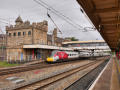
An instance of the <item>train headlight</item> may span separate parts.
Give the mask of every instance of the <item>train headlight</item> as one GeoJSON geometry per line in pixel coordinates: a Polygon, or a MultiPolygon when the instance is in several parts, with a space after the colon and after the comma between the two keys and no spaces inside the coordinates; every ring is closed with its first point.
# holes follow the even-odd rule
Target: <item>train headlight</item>
{"type": "Polygon", "coordinates": [[[47,58],[47,61],[50,62],[54,61],[53,58],[47,58]]]}

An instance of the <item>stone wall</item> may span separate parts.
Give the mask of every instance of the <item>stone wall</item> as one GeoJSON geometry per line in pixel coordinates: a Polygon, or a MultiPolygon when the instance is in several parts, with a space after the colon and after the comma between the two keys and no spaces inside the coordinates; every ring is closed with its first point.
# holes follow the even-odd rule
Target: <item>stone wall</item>
{"type": "MultiPolygon", "coordinates": [[[[23,22],[20,16],[15,20],[16,24],[15,25],[11,25],[6,27],[7,41],[7,60],[9,61],[14,60],[12,61],[23,60],[28,60],[35,59],[39,58],[37,59],[43,58],[41,59],[46,59],[49,54],[51,53],[51,50],[40,49],[36,48],[38,49],[23,49],[23,45],[27,44],[28,45],[40,44],[45,45],[52,45],[52,37],[51,35],[49,39],[47,34],[48,30],[48,22],[46,21],[44,21],[36,23],[33,22],[31,25],[29,21],[27,21],[23,22]],[[40,56],[42,57],[39,57],[40,56]]],[[[55,44],[56,45],[60,46],[61,42],[62,43],[61,41],[57,39],[57,29],[54,29],[53,33],[55,44]]]]}
{"type": "Polygon", "coordinates": [[[10,27],[6,27],[7,37],[7,46],[9,47],[13,47],[20,46],[26,44],[47,44],[47,32],[48,30],[47,21],[42,21],[44,22],[36,23],[32,23],[32,25],[23,23],[23,24],[13,26],[12,24],[10,27]]]}

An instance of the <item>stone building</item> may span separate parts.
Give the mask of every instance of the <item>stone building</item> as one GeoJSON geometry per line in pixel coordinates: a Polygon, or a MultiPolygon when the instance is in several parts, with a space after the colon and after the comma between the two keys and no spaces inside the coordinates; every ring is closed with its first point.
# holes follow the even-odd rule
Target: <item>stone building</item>
{"type": "Polygon", "coordinates": [[[57,31],[56,27],[53,31],[52,35],[49,35],[48,33],[47,37],[47,41],[48,45],[59,46],[59,47],[62,46],[62,43],[64,39],[59,37],[57,37],[57,31]]]}
{"type": "Polygon", "coordinates": [[[4,34],[0,34],[0,60],[5,60],[6,58],[6,35],[4,34]]]}
{"type": "Polygon", "coordinates": [[[71,37],[66,37],[64,40],[64,42],[70,42],[71,41],[71,37]]]}
{"type": "Polygon", "coordinates": [[[5,48],[6,44],[6,35],[4,34],[0,34],[0,47],[4,46],[5,48]]]}
{"type": "Polygon", "coordinates": [[[6,27],[7,41],[7,58],[10,60],[23,60],[30,59],[28,60],[33,59],[31,60],[36,59],[45,59],[51,51],[52,50],[46,49],[43,47],[46,45],[53,45],[52,42],[53,39],[51,38],[53,37],[55,41],[55,42],[54,46],[55,45],[61,46],[62,44],[61,40],[58,40],[57,36],[57,32],[56,28],[53,32],[53,33],[52,37],[51,35],[47,35],[48,29],[48,22],[46,21],[41,22],[37,23],[32,23],[31,25],[29,21],[27,21],[23,22],[20,16],[15,20],[15,24],[16,23],[14,26],[12,25],[8,27],[8,26],[6,27]],[[24,48],[25,45],[31,45],[31,47],[29,48],[24,48]],[[42,45],[42,47],[34,47],[37,45],[42,45]]]}

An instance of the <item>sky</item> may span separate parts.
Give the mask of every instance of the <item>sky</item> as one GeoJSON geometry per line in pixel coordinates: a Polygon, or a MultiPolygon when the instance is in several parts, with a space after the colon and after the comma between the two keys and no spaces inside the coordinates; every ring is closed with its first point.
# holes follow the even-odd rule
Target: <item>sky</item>
{"type": "MultiPolygon", "coordinates": [[[[71,20],[71,22],[78,26],[77,27],[77,28],[70,24],[60,17],[54,13],[50,11],[48,11],[48,12],[62,33],[63,34],[58,33],[58,36],[61,37],[76,37],[78,39],[83,41],[84,40],[102,40],[102,38],[99,33],[95,30],[85,32],[84,33],[82,29],[79,29],[78,25],[83,28],[86,27],[93,27],[92,23],[91,22],[85,14],[80,11],[80,6],[77,2],[76,0],[41,0],[46,3],[53,8],[58,11],[63,15],[71,20]]],[[[0,29],[5,32],[5,26],[9,25],[10,24],[14,25],[15,23],[14,24],[15,19],[20,15],[23,20],[24,21],[28,20],[32,23],[33,22],[40,22],[44,20],[47,20],[48,22],[48,32],[50,35],[55,27],[56,29],[56,27],[50,19],[48,18],[47,13],[47,9],[37,3],[33,0],[0,0],[0,29]]]]}

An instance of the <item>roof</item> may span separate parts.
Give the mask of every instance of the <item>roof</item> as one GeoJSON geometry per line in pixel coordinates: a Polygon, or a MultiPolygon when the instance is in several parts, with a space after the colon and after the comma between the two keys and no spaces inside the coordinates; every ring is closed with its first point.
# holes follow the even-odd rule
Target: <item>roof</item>
{"type": "Polygon", "coordinates": [[[16,22],[23,22],[20,16],[19,15],[15,21],[16,22]]]}
{"type": "Polygon", "coordinates": [[[82,50],[87,50],[91,49],[98,50],[109,50],[110,52],[110,48],[107,46],[97,46],[89,47],[85,46],[87,47],[72,47],[73,49],[82,50]]]}
{"type": "Polygon", "coordinates": [[[88,16],[95,26],[104,39],[108,44],[112,50],[114,50],[118,48],[120,42],[119,37],[120,39],[120,27],[119,29],[120,25],[119,27],[120,23],[120,0],[77,0],[80,5],[82,6],[81,10],[81,12],[82,10],[84,15],[84,10],[88,16]]]}
{"type": "Polygon", "coordinates": [[[45,45],[23,45],[24,50],[25,49],[36,48],[47,49],[60,50],[72,50],[74,49],[62,47],[53,46],[45,45]]]}
{"type": "Polygon", "coordinates": [[[73,41],[67,42],[63,42],[63,44],[67,44],[78,43],[92,43],[99,42],[97,43],[102,42],[106,42],[103,40],[90,40],[88,41],[73,41]]]}
{"type": "MultiPolygon", "coordinates": [[[[62,43],[63,39],[64,38],[57,37],[56,42],[58,43],[62,43]]],[[[47,40],[52,42],[52,35],[47,34],[49,35],[47,35],[47,40]]]]}
{"type": "Polygon", "coordinates": [[[57,42],[58,43],[62,43],[63,39],[64,38],[57,37],[56,43],[57,42]]]}

